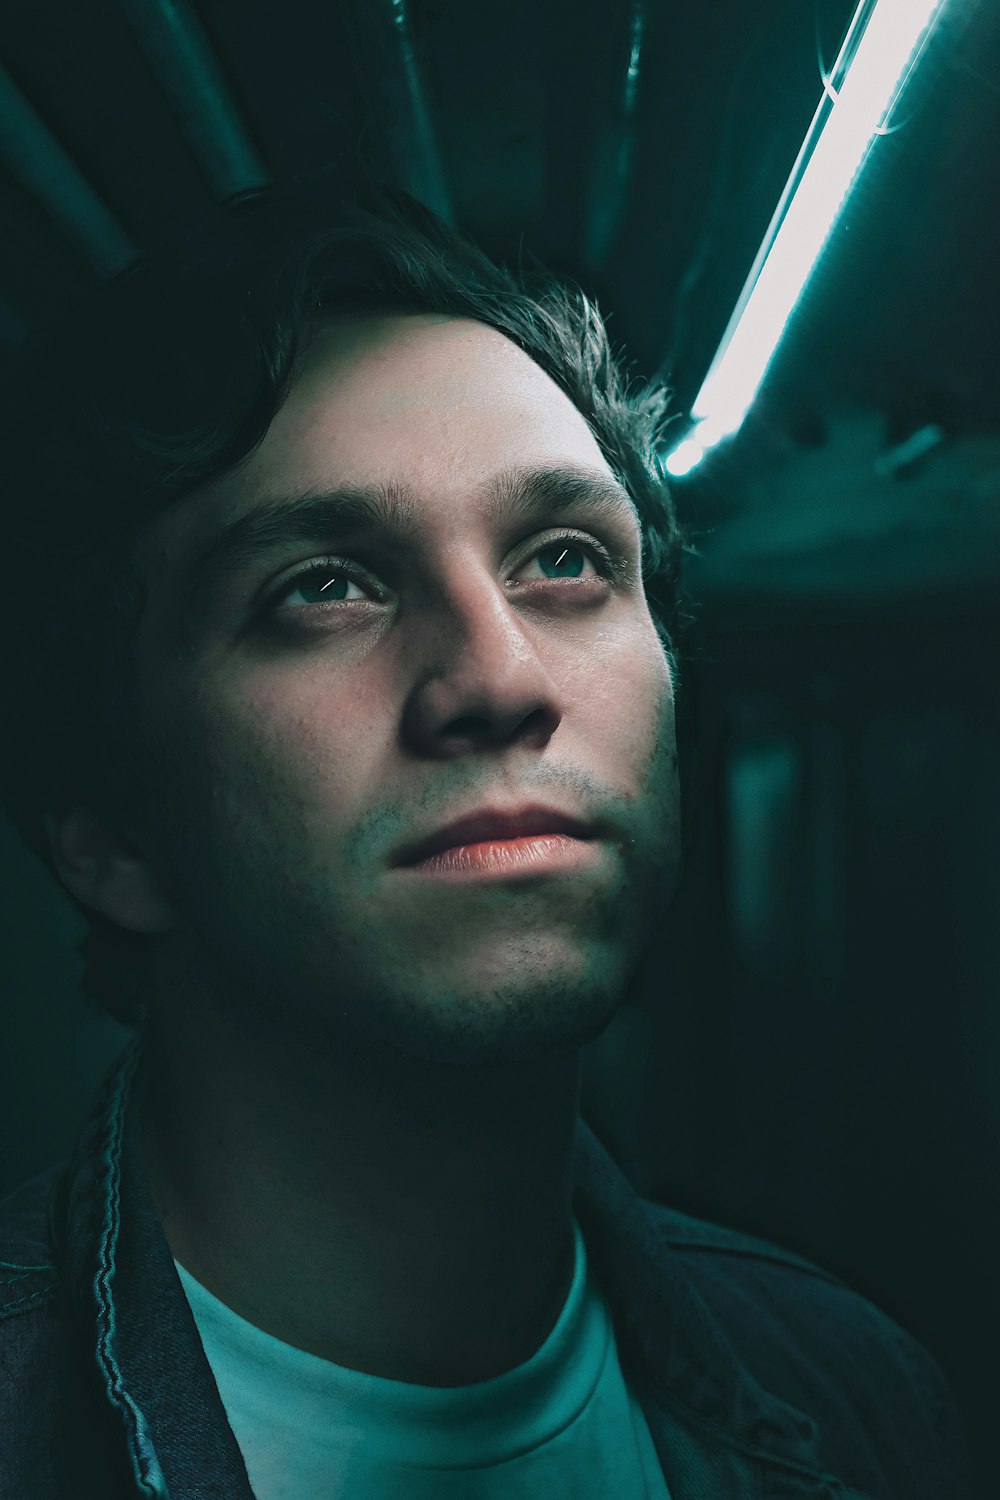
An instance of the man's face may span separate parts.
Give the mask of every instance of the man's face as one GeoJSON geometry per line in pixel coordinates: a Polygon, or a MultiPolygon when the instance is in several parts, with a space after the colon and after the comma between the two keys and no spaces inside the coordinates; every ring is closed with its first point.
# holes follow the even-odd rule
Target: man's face
{"type": "Polygon", "coordinates": [[[138,652],[146,725],[156,765],[144,845],[175,911],[175,928],[157,941],[158,984],[219,1007],[236,1023],[329,1039],[347,1026],[418,1058],[465,1063],[525,1059],[590,1040],[612,1020],[676,874],[678,818],[672,680],[642,591],[640,524],[625,498],[611,510],[595,488],[615,481],[585,420],[552,380],[514,344],[482,323],[425,314],[334,320],[316,333],[289,398],[247,463],[161,514],[145,535],[141,557],[151,586],[138,652]],[[474,811],[544,803],[598,827],[587,861],[529,877],[446,879],[395,863],[401,848],[474,811]],[[220,531],[277,503],[280,519],[291,518],[297,498],[376,483],[407,490],[406,537],[352,528],[282,539],[206,578],[193,600],[184,595],[196,556],[220,531]],[[489,485],[506,470],[573,470],[587,480],[568,509],[491,506],[489,485]],[[604,577],[601,548],[621,565],[604,577]]]}

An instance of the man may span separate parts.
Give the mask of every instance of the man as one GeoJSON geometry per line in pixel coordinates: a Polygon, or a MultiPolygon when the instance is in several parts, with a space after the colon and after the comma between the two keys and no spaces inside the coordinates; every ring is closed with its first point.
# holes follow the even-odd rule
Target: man
{"type": "Polygon", "coordinates": [[[554,284],[531,292],[402,194],[375,194],[324,238],[262,209],[235,226],[236,250],[125,279],[58,361],[48,352],[54,397],[18,415],[24,459],[9,482],[21,521],[8,629],[17,648],[20,733],[7,756],[12,815],[93,925],[87,988],[137,1028],[70,1163],[22,1189],[6,1204],[0,1354],[6,1374],[0,1493],[13,1497],[483,1497],[960,1496],[963,1456],[950,1394],[927,1352],[834,1277],[782,1250],[641,1201],[578,1116],[581,1046],[605,1030],[621,1005],[676,876],[679,835],[673,646],[680,537],[653,457],[666,392],[624,393],[595,308],[554,284]],[[47,578],[58,595],[31,608],[47,578]]]}

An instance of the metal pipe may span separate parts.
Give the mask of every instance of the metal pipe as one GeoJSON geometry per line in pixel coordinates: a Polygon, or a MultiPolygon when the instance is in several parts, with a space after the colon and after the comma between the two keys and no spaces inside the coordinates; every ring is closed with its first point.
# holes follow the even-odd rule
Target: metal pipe
{"type": "Polygon", "coordinates": [[[366,76],[380,97],[385,138],[391,156],[390,167],[398,170],[407,189],[448,223],[454,223],[454,210],[430,112],[413,36],[407,0],[383,0],[377,5],[370,0],[353,0],[346,15],[356,70],[366,76]]]}
{"type": "Polygon", "coordinates": [[[137,257],[136,247],[7,73],[0,67],[0,158],[14,177],[42,204],[50,216],[99,274],[114,275],[137,257]]]}
{"type": "Polygon", "coordinates": [[[636,108],[647,26],[648,0],[633,0],[628,20],[628,56],[625,71],[612,106],[611,117],[597,150],[587,200],[583,233],[584,257],[592,269],[603,269],[606,265],[621,227],[634,165],[636,130],[636,108]]]}
{"type": "Polygon", "coordinates": [[[226,201],[266,185],[271,178],[254,145],[199,19],[187,0],[119,0],[141,48],[167,98],[217,200],[226,201]]]}

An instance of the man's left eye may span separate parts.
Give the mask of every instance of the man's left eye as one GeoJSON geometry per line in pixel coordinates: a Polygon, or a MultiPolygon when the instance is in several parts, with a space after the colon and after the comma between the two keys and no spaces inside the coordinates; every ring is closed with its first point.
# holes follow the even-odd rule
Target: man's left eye
{"type": "Polygon", "coordinates": [[[580,576],[585,560],[589,559],[601,576],[605,576],[610,565],[610,557],[594,543],[587,544],[572,537],[547,543],[533,553],[527,563],[538,560],[548,576],[559,578],[575,578],[580,576]]]}

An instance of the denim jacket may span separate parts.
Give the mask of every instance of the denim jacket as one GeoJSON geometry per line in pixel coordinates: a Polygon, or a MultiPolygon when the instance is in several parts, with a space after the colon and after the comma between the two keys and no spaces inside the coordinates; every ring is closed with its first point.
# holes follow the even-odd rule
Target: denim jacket
{"type": "MultiPolygon", "coordinates": [[[[961,1421],[941,1372],[924,1347],[843,1282],[807,1260],[754,1237],[704,1222],[641,1198],[581,1118],[576,1135],[574,1207],[590,1259],[612,1312],[622,1370],[642,1404],[672,1500],[964,1500],[969,1492],[961,1421]]],[[[39,1175],[0,1204],[0,1500],[253,1500],[242,1457],[230,1428],[137,1155],[130,1089],[142,1048],[138,1037],[110,1071],[69,1164],[39,1175]]]]}

